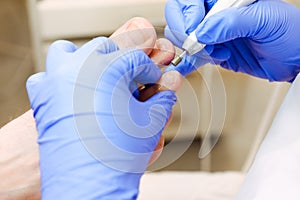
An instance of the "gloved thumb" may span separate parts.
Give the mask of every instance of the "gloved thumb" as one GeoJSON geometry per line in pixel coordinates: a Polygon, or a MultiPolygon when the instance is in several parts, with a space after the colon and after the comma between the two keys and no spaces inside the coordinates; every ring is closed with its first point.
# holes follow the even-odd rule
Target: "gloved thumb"
{"type": "Polygon", "coordinates": [[[119,50],[119,48],[117,44],[112,40],[108,38],[104,37],[97,37],[93,39],[85,44],[76,52],[78,56],[83,56],[89,55],[93,52],[96,52],[100,54],[106,54],[114,52],[119,50]]]}
{"type": "Polygon", "coordinates": [[[107,74],[111,81],[112,80],[118,81],[121,79],[125,81],[123,86],[128,86],[132,81],[142,84],[154,83],[158,81],[161,75],[160,69],[142,50],[136,49],[129,49],[125,50],[121,50],[114,53],[110,54],[113,58],[110,65],[115,66],[107,69],[107,74]]]}
{"type": "MultiPolygon", "coordinates": [[[[160,125],[162,129],[166,124],[171,115],[173,106],[176,103],[177,99],[177,98],[174,91],[168,90],[163,91],[159,92],[146,101],[146,103],[150,108],[150,112],[149,114],[152,121],[162,121],[165,123],[160,125]]],[[[157,125],[160,123],[156,123],[157,125]]]]}
{"type": "Polygon", "coordinates": [[[182,84],[183,78],[179,72],[177,71],[169,71],[164,73],[158,82],[160,86],[159,92],[157,93],[148,100],[147,101],[148,104],[158,104],[162,106],[164,108],[166,116],[166,122],[169,119],[172,112],[172,108],[175,103],[176,103],[177,99],[175,92],[178,91],[182,84]]]}
{"type": "Polygon", "coordinates": [[[46,61],[47,71],[50,71],[54,69],[60,64],[61,60],[62,57],[66,55],[64,54],[76,52],[75,51],[79,48],[76,45],[69,41],[65,40],[57,40],[50,45],[48,51],[47,59],[46,61]]]}
{"type": "Polygon", "coordinates": [[[263,11],[258,5],[257,3],[245,7],[239,8],[230,8],[219,12],[211,16],[206,19],[197,27],[196,34],[198,41],[202,43],[211,45],[216,44],[223,43],[237,38],[246,37],[254,37],[260,30],[264,23],[263,11]]]}

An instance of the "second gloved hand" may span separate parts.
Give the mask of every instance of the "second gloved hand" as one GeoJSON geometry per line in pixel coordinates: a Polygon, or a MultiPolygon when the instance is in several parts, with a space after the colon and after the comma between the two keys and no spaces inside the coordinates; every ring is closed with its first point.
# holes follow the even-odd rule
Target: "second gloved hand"
{"type": "MultiPolygon", "coordinates": [[[[300,32],[300,28],[297,21],[300,17],[300,9],[290,4],[281,1],[269,0],[261,0],[246,7],[227,9],[216,14],[201,22],[199,26],[195,27],[199,20],[199,18],[194,20],[195,24],[191,25],[184,30],[187,34],[196,29],[196,34],[199,41],[212,46],[219,51],[216,55],[210,54],[216,64],[220,64],[223,67],[238,72],[245,73],[272,81],[287,81],[292,82],[300,70],[300,42],[299,38],[300,32]]],[[[191,71],[202,64],[197,56],[186,57],[178,69],[186,67],[191,71]]],[[[171,0],[169,1],[173,3],[168,3],[166,10],[167,21],[170,30],[179,30],[177,25],[171,19],[172,13],[169,5],[177,4],[171,0]]],[[[197,1],[200,9],[208,11],[215,1],[204,1],[206,2],[197,1]]],[[[183,20],[194,13],[188,5],[180,7],[188,10],[182,11],[183,20]]],[[[174,36],[168,37],[167,37],[174,41],[174,36]]],[[[203,13],[200,18],[203,19],[203,13]]]]}

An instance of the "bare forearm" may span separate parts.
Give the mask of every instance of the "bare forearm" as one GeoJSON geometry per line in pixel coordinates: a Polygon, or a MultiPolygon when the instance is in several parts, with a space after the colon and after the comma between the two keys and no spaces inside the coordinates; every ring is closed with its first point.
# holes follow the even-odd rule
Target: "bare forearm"
{"type": "Polygon", "coordinates": [[[36,142],[37,132],[35,127],[35,123],[31,109],[2,128],[0,130],[0,199],[12,199],[16,200],[21,199],[27,199],[34,200],[40,198],[40,181],[38,150],[38,146],[36,142]]]}

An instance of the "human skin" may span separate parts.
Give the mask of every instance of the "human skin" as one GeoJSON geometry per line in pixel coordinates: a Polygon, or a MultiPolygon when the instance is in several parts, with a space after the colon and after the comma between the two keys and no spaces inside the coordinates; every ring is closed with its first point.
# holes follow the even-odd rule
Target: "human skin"
{"type": "Polygon", "coordinates": [[[40,190],[39,192],[40,185],[39,178],[40,180],[38,149],[38,144],[36,143],[37,131],[36,131],[34,118],[31,109],[2,128],[0,130],[0,175],[1,179],[0,184],[0,199],[6,200],[11,199],[30,199],[34,200],[40,198],[40,190]]]}
{"type": "MultiPolygon", "coordinates": [[[[5,200],[12,199],[17,200],[22,199],[29,199],[31,200],[40,199],[40,180],[39,163],[38,144],[35,142],[38,135],[35,124],[32,111],[30,110],[9,123],[0,129],[0,199],[5,200]]],[[[124,24],[124,25],[114,32],[110,38],[117,43],[120,49],[136,47],[142,49],[158,66],[163,66],[171,62],[175,54],[174,46],[167,39],[157,39],[155,31],[152,25],[146,20],[142,18],[133,18],[124,24]]],[[[179,88],[182,78],[179,73],[173,72],[168,72],[162,76],[158,83],[164,86],[163,89],[169,89],[175,91],[179,88]],[[169,77],[166,79],[163,77],[169,77]]],[[[164,142],[163,136],[161,138],[150,161],[151,163],[160,155],[164,142]]]]}

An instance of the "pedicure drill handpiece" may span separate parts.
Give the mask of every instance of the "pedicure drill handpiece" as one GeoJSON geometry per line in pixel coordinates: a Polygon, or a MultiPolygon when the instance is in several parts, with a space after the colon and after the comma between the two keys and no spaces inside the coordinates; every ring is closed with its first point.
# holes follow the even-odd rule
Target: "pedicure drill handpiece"
{"type": "MultiPolygon", "coordinates": [[[[171,63],[175,66],[176,66],[180,63],[184,56],[189,55],[193,55],[198,52],[202,50],[206,45],[198,42],[195,31],[193,31],[187,38],[184,42],[182,46],[183,51],[179,56],[174,58],[171,63]]],[[[203,20],[215,14],[216,13],[228,8],[233,7],[241,7],[249,5],[256,1],[257,0],[218,0],[207,14],[203,20]]]]}

